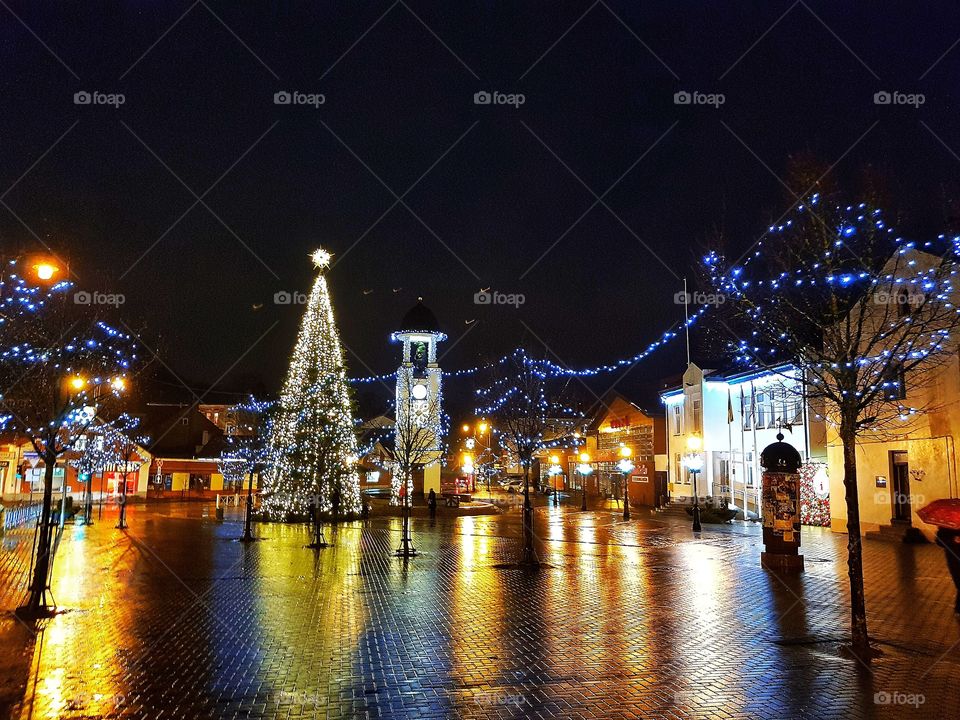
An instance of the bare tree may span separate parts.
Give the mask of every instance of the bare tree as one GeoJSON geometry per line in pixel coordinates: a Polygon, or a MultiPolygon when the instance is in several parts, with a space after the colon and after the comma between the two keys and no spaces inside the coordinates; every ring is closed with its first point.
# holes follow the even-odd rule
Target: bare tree
{"type": "Polygon", "coordinates": [[[143,449],[149,442],[148,438],[135,432],[140,423],[140,418],[123,413],[116,420],[109,424],[105,440],[113,459],[114,468],[118,468],[121,478],[121,485],[118,502],[120,508],[117,529],[126,529],[127,488],[129,475],[139,471],[144,459],[142,455],[143,449]]]}
{"type": "Polygon", "coordinates": [[[35,561],[29,595],[19,613],[33,617],[48,614],[52,608],[47,602],[52,565],[54,524],[51,520],[52,492],[56,463],[87,431],[93,420],[109,418],[127,385],[132,366],[138,361],[131,337],[110,326],[101,314],[102,306],[89,305],[89,294],[74,293],[71,282],[58,282],[49,287],[24,279],[30,271],[18,260],[3,265],[0,279],[0,398],[6,427],[17,429],[26,436],[45,466],[42,507],[35,542],[35,561]]]}
{"type": "Polygon", "coordinates": [[[268,461],[270,453],[269,430],[271,411],[275,406],[271,403],[260,401],[251,396],[248,400],[235,408],[237,422],[233,432],[227,435],[227,443],[217,463],[221,473],[234,487],[241,487],[246,479],[247,485],[244,531],[241,542],[249,542],[254,540],[252,533],[253,484],[255,474],[263,469],[268,461]]]}
{"type": "Polygon", "coordinates": [[[524,477],[522,524],[523,542],[521,563],[527,565],[539,565],[534,546],[534,532],[533,511],[530,495],[530,472],[535,456],[546,447],[546,439],[553,427],[553,420],[570,415],[570,411],[552,397],[548,385],[551,363],[531,358],[525,350],[517,349],[501,363],[490,366],[490,384],[478,390],[479,404],[476,414],[494,419],[501,447],[523,469],[524,477]]]}
{"type": "Polygon", "coordinates": [[[728,345],[740,361],[757,367],[787,360],[797,368],[805,401],[819,408],[842,444],[848,537],[848,569],[851,597],[852,651],[865,662],[871,657],[865,609],[855,445],[861,434],[902,433],[919,413],[931,409],[929,403],[911,405],[944,362],[952,358],[956,347],[949,338],[960,322],[951,281],[957,269],[957,241],[942,238],[920,245],[901,239],[888,227],[879,209],[869,203],[847,204],[836,195],[824,197],[814,194],[799,204],[789,218],[773,228],[745,262],[737,264],[711,253],[706,259],[713,285],[725,299],[716,318],[735,339],[728,345]]]}
{"type": "Polygon", "coordinates": [[[411,368],[409,372],[401,372],[397,388],[394,436],[394,461],[395,471],[392,481],[391,503],[403,505],[402,538],[397,553],[405,558],[415,554],[410,531],[410,506],[413,489],[413,473],[442,460],[441,398],[438,392],[431,392],[427,387],[426,380],[416,377],[411,368]],[[424,387],[425,391],[418,391],[417,386],[424,387]]]}

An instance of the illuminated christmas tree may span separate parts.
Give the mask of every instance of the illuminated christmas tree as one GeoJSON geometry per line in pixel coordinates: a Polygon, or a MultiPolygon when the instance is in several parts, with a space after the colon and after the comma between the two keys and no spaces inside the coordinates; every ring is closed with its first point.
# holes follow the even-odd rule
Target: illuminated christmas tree
{"type": "Polygon", "coordinates": [[[328,514],[346,516],[358,514],[361,508],[358,474],[355,465],[357,458],[357,443],[341,345],[335,322],[325,275],[331,255],[319,248],[310,256],[319,272],[309,298],[270,436],[270,464],[265,474],[264,513],[272,519],[284,521],[328,514]]]}

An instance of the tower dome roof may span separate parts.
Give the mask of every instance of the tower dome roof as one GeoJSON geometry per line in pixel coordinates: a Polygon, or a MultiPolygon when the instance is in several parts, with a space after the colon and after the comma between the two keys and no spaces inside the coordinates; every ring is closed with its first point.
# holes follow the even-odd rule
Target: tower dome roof
{"type": "Polygon", "coordinates": [[[417,304],[410,309],[403,317],[400,324],[400,332],[422,332],[442,334],[437,320],[433,312],[422,303],[422,299],[418,299],[417,304]]]}

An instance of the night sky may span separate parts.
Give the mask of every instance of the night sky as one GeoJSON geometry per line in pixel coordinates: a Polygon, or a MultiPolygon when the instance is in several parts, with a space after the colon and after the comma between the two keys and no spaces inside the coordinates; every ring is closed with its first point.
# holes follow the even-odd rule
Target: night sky
{"type": "MultiPolygon", "coordinates": [[[[388,335],[420,295],[450,335],[444,368],[467,367],[525,342],[572,366],[596,365],[636,353],[683,315],[673,296],[719,228],[732,251],[746,250],[791,204],[783,183],[790,155],[809,154],[834,167],[830,177],[845,186],[867,165],[886,177],[898,226],[921,239],[944,229],[960,165],[960,131],[955,90],[960,68],[960,13],[943,4],[788,2],[444,2],[133,2],[65,3],[7,0],[0,1],[0,237],[6,249],[38,247],[38,238],[67,258],[80,286],[125,294],[124,315],[175,374],[194,387],[237,388],[256,379],[273,389],[281,383],[302,307],[274,304],[274,293],[308,291],[314,273],[307,255],[320,243],[336,255],[328,277],[352,375],[388,372],[399,362],[388,335]],[[474,305],[479,288],[525,295],[523,307],[474,305]],[[925,94],[922,107],[876,105],[873,94],[881,90],[925,94]],[[724,94],[722,107],[674,104],[674,94],[682,90],[724,94]],[[274,104],[278,91],[324,94],[321,107],[274,104]],[[124,94],[124,105],[76,105],[77,91],[124,94]],[[524,94],[523,105],[476,105],[478,91],[524,94]]],[[[619,387],[641,389],[683,369],[680,342],[634,370],[619,387]]]]}

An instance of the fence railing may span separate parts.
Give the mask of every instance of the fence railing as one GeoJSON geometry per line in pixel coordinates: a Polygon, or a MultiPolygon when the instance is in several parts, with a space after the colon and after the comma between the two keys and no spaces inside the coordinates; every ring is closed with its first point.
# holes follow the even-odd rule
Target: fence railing
{"type": "Polygon", "coordinates": [[[0,513],[0,517],[2,517],[2,529],[4,532],[11,529],[29,524],[37,518],[41,513],[42,507],[42,503],[36,502],[37,503],[14,506],[3,507],[0,513]]]}

